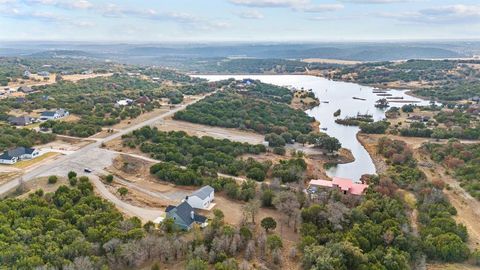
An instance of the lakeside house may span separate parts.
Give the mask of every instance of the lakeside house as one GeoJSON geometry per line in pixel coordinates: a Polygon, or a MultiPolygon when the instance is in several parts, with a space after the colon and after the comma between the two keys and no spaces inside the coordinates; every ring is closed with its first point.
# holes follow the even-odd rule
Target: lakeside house
{"type": "Polygon", "coordinates": [[[184,230],[190,230],[194,224],[198,224],[202,229],[208,225],[206,217],[201,215],[197,214],[192,206],[188,202],[184,201],[176,207],[171,205],[167,206],[166,211],[166,218],[172,218],[177,226],[184,230]]]}
{"type": "Polygon", "coordinates": [[[337,189],[346,195],[352,195],[361,196],[368,187],[368,184],[359,183],[355,183],[353,180],[344,178],[334,177],[332,181],[326,180],[311,180],[306,191],[310,194],[316,194],[319,190],[324,189],[337,189]]]}
{"type": "Polygon", "coordinates": [[[69,115],[69,112],[63,109],[59,109],[55,111],[45,111],[41,113],[40,120],[42,121],[53,120],[65,117],[69,115]]]}
{"type": "Polygon", "coordinates": [[[18,117],[9,117],[8,120],[11,125],[18,126],[26,126],[32,124],[35,120],[35,119],[29,116],[22,116],[18,117]]]}
{"type": "Polygon", "coordinates": [[[216,204],[212,203],[214,199],[214,190],[211,186],[207,185],[197,190],[190,195],[186,197],[184,201],[185,201],[194,208],[199,209],[206,210],[210,210],[216,204]]]}
{"type": "Polygon", "coordinates": [[[14,164],[19,161],[21,160],[25,160],[32,159],[38,156],[39,155],[39,151],[34,148],[18,147],[17,148],[5,151],[4,153],[0,155],[0,164],[14,164]]]}

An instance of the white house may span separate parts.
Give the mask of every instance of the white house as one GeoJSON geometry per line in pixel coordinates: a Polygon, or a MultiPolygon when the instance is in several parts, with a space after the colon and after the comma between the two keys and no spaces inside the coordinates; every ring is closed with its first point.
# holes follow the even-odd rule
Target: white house
{"type": "Polygon", "coordinates": [[[61,118],[69,115],[69,112],[63,109],[59,109],[55,111],[45,111],[41,113],[40,120],[42,121],[53,120],[61,118]]]}
{"type": "Polygon", "coordinates": [[[193,208],[200,209],[209,210],[214,206],[212,203],[214,199],[214,190],[211,186],[207,185],[197,190],[190,195],[185,198],[185,201],[189,203],[193,208]]]}
{"type": "Polygon", "coordinates": [[[127,99],[129,98],[126,99],[118,100],[116,103],[117,106],[128,106],[132,104],[133,102],[133,100],[131,99],[127,99]]]}
{"type": "Polygon", "coordinates": [[[39,151],[38,150],[33,148],[17,147],[17,148],[10,150],[6,151],[2,154],[0,156],[0,164],[13,164],[20,160],[32,159],[38,156],[39,155],[39,151]]]}

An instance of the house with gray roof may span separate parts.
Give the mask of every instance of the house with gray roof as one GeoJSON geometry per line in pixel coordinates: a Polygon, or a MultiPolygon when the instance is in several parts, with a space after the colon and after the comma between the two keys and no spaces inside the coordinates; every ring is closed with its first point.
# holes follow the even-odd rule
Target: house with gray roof
{"type": "Polygon", "coordinates": [[[177,206],[168,205],[166,209],[166,214],[167,218],[172,218],[177,226],[184,230],[190,230],[194,224],[197,224],[203,228],[207,226],[207,217],[197,214],[192,206],[188,202],[184,201],[177,206]]]}
{"type": "Polygon", "coordinates": [[[4,153],[0,155],[0,164],[14,164],[19,161],[22,160],[31,159],[36,157],[39,155],[39,151],[37,149],[31,148],[21,147],[17,147],[17,148],[5,151],[4,153]]]}
{"type": "Polygon", "coordinates": [[[212,203],[214,199],[214,190],[211,186],[207,185],[197,190],[185,198],[186,203],[187,202],[193,207],[197,209],[209,210],[215,205],[212,203]]]}
{"type": "Polygon", "coordinates": [[[29,125],[33,123],[35,119],[29,116],[22,116],[18,117],[9,117],[8,120],[11,125],[18,126],[25,126],[29,125]]]}

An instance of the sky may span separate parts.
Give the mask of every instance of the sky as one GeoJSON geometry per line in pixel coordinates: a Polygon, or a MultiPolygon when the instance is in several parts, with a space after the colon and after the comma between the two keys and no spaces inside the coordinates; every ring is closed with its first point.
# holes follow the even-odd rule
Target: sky
{"type": "Polygon", "coordinates": [[[480,39],[480,0],[286,0],[123,0],[115,1],[93,0],[0,0],[0,40],[6,41],[27,40],[55,41],[130,42],[134,43],[155,42],[222,42],[226,41],[259,42],[357,41],[388,40],[480,39]]]}

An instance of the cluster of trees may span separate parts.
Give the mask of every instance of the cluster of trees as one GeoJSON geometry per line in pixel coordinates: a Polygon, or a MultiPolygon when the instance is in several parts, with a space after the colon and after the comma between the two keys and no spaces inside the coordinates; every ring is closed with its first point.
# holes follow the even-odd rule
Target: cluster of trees
{"type": "Polygon", "coordinates": [[[354,73],[358,74],[356,80],[361,83],[368,84],[374,84],[397,81],[404,81],[406,82],[424,80],[433,81],[446,81],[456,77],[449,72],[457,67],[458,62],[447,60],[443,61],[425,60],[410,60],[404,63],[386,62],[381,62],[362,64],[354,66],[343,67],[335,76],[335,78],[340,78],[344,75],[354,73]]]}
{"type": "Polygon", "coordinates": [[[210,177],[202,175],[196,171],[188,168],[182,168],[172,163],[166,162],[164,163],[159,163],[151,166],[150,173],[156,176],[159,180],[171,182],[177,185],[199,186],[210,185],[218,192],[225,190],[228,197],[234,199],[238,199],[247,201],[251,199],[255,196],[255,181],[246,181],[240,187],[233,178],[224,178],[210,177]]]}
{"type": "Polygon", "coordinates": [[[459,139],[476,140],[480,139],[480,128],[478,127],[474,127],[472,128],[468,128],[462,129],[452,128],[448,129],[440,128],[434,128],[431,136],[432,138],[445,139],[449,139],[454,138],[459,139]]]}
{"type": "Polygon", "coordinates": [[[419,246],[418,241],[411,233],[403,204],[398,198],[382,194],[372,189],[368,191],[360,204],[344,202],[345,198],[336,191],[329,191],[326,197],[321,202],[302,209],[301,214],[302,224],[300,230],[302,236],[298,248],[304,253],[302,261],[304,269],[349,269],[353,270],[370,269],[410,269],[410,263],[414,258],[419,246]]]}
{"type": "Polygon", "coordinates": [[[336,118],[335,123],[348,126],[358,126],[363,123],[369,123],[375,121],[371,118],[361,117],[347,117],[343,119],[337,119],[336,118]]]}
{"type": "Polygon", "coordinates": [[[359,125],[361,132],[371,134],[384,134],[390,125],[391,124],[387,121],[376,121],[378,122],[366,123],[362,123],[359,125]]]}
{"type": "MultiPolygon", "coordinates": [[[[264,230],[257,231],[254,224],[244,222],[237,228],[232,227],[224,223],[224,214],[219,210],[214,210],[214,217],[211,222],[211,226],[207,227],[202,233],[198,233],[196,239],[191,243],[186,268],[188,270],[203,270],[214,269],[223,270],[238,269],[245,270],[250,269],[251,260],[259,259],[271,269],[279,268],[283,261],[282,255],[283,243],[279,236],[262,231],[264,230]],[[208,266],[213,264],[214,268],[208,266]],[[241,260],[240,264],[237,260],[241,260]]],[[[272,221],[265,223],[268,228],[272,228],[272,221]]]]}
{"type": "Polygon", "coordinates": [[[290,182],[298,182],[304,178],[307,165],[303,158],[297,158],[293,159],[287,160],[282,160],[277,164],[274,165],[272,169],[272,176],[277,178],[281,180],[281,182],[285,183],[290,182]]]}
{"type": "Polygon", "coordinates": [[[403,141],[393,140],[383,137],[378,145],[378,150],[387,160],[390,165],[386,175],[387,179],[385,181],[392,179],[395,184],[412,192],[416,196],[419,215],[421,246],[423,252],[431,259],[440,260],[449,262],[454,261],[463,261],[469,257],[470,252],[466,243],[468,236],[465,226],[456,223],[453,217],[456,213],[455,209],[450,203],[443,193],[443,182],[428,182],[422,171],[420,171],[410,149],[403,141]]]}
{"type": "Polygon", "coordinates": [[[86,177],[81,177],[75,187],[69,188],[61,185],[54,193],[44,194],[41,189],[22,200],[11,198],[0,201],[0,207],[2,215],[0,221],[2,230],[0,260],[4,267],[13,268],[32,269],[36,267],[44,267],[59,268],[81,264],[86,261],[97,266],[108,266],[109,262],[104,255],[110,253],[109,244],[115,239],[118,247],[128,241],[143,238],[145,233],[141,226],[141,221],[135,218],[125,220],[122,215],[110,204],[94,195],[92,186],[86,177]]]}
{"type": "Polygon", "coordinates": [[[333,152],[339,150],[341,147],[341,143],[334,137],[332,137],[325,133],[311,132],[307,134],[303,134],[299,132],[284,132],[279,135],[275,133],[270,133],[265,136],[265,141],[268,142],[270,147],[282,147],[287,144],[291,144],[295,142],[303,144],[310,144],[327,151],[328,152],[333,152]]]}
{"type": "Polygon", "coordinates": [[[154,159],[169,162],[174,162],[179,165],[188,166],[186,167],[204,175],[215,176],[219,172],[237,176],[241,174],[249,176],[258,181],[263,181],[271,163],[264,163],[258,162],[251,158],[246,160],[236,158],[245,154],[258,154],[266,152],[266,147],[262,145],[253,145],[246,143],[233,142],[225,139],[224,140],[216,139],[207,136],[201,137],[190,136],[181,131],[163,132],[147,126],[135,131],[130,134],[123,137],[123,144],[132,147],[140,146],[141,152],[150,153],[154,159]]]}
{"type": "Polygon", "coordinates": [[[423,147],[430,155],[433,160],[441,164],[446,168],[453,171],[455,176],[460,182],[462,187],[478,200],[480,200],[480,166],[478,166],[478,160],[480,157],[480,144],[463,144],[457,141],[450,141],[444,145],[430,143],[423,146],[423,147]]]}
{"type": "Polygon", "coordinates": [[[291,103],[293,96],[293,92],[287,88],[270,84],[263,83],[259,81],[255,81],[251,86],[248,86],[248,91],[242,93],[246,94],[245,95],[270,101],[274,101],[289,104],[291,103]]]}
{"type": "Polygon", "coordinates": [[[37,144],[44,144],[52,141],[55,139],[55,135],[51,134],[46,134],[34,131],[36,130],[18,128],[7,126],[0,126],[0,151],[3,151],[12,148],[21,146],[26,147],[31,147],[37,144]]]}
{"type": "Polygon", "coordinates": [[[301,110],[294,110],[285,104],[248,97],[234,92],[219,92],[187,107],[187,109],[176,113],[174,119],[215,126],[231,128],[250,129],[263,134],[274,133],[280,134],[287,131],[292,132],[297,131],[301,133],[306,134],[313,130],[311,124],[314,120],[301,110]]]}

